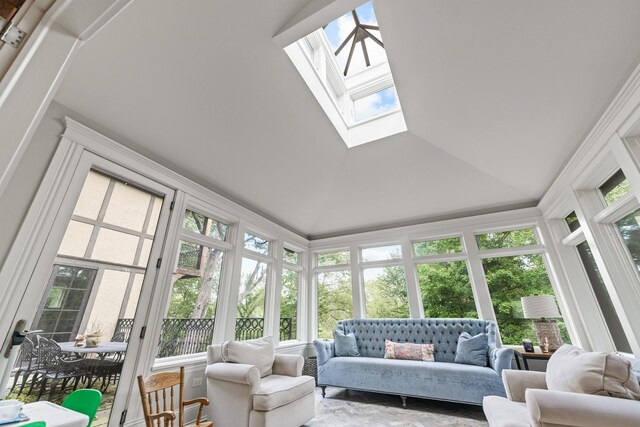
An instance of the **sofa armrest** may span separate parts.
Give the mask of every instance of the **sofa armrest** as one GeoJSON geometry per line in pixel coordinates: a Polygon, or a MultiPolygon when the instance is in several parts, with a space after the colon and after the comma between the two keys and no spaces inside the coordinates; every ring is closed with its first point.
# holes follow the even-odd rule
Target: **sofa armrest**
{"type": "Polygon", "coordinates": [[[526,393],[526,401],[533,426],[548,425],[559,425],[589,427],[613,426],[620,427],[631,427],[640,425],[640,401],[604,396],[546,390],[528,389],[526,393]]]}
{"type": "Polygon", "coordinates": [[[506,393],[506,394],[510,401],[525,403],[525,393],[527,389],[547,389],[546,380],[546,374],[543,372],[516,370],[506,369],[502,371],[502,378],[506,393]]]}
{"type": "Polygon", "coordinates": [[[317,365],[320,366],[324,365],[329,359],[335,356],[334,345],[333,340],[329,341],[324,341],[314,340],[313,343],[316,351],[317,359],[317,365]]]}
{"type": "Polygon", "coordinates": [[[293,377],[298,377],[302,375],[302,371],[304,363],[304,358],[299,355],[294,355],[276,354],[273,365],[273,374],[277,375],[281,375],[293,377]]]}
{"type": "Polygon", "coordinates": [[[504,369],[511,369],[512,365],[512,360],[514,356],[514,350],[510,348],[504,348],[490,347],[489,352],[489,363],[490,367],[496,371],[498,375],[501,375],[504,369]]]}
{"type": "Polygon", "coordinates": [[[252,365],[233,363],[215,363],[206,367],[205,374],[209,380],[218,380],[251,386],[252,393],[257,390],[260,384],[260,372],[256,367],[252,365]]]}

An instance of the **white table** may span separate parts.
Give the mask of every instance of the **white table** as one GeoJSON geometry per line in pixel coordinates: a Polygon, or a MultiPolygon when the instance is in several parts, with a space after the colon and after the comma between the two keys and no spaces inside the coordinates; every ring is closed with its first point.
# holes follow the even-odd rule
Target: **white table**
{"type": "Polygon", "coordinates": [[[73,353],[81,355],[84,354],[97,354],[99,359],[104,359],[106,355],[113,353],[121,353],[126,352],[128,343],[124,342],[114,342],[109,341],[105,342],[101,342],[95,347],[90,347],[82,346],[76,347],[74,342],[62,342],[58,343],[62,351],[68,353],[73,353]]]}
{"type": "Polygon", "coordinates": [[[90,421],[87,415],[68,409],[47,401],[39,401],[23,405],[22,412],[29,417],[29,421],[7,425],[11,427],[24,425],[34,421],[45,421],[48,427],[86,427],[90,421]]]}

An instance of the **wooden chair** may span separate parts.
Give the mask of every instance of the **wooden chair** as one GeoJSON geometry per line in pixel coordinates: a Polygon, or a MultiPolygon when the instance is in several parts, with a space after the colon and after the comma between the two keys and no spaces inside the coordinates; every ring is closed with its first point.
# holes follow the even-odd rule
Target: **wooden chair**
{"type": "Polygon", "coordinates": [[[203,407],[209,404],[208,398],[198,398],[184,401],[184,367],[180,367],[180,372],[161,372],[153,374],[145,379],[140,375],[137,377],[145,419],[146,427],[174,427],[174,423],[176,415],[173,409],[175,406],[175,398],[178,398],[178,423],[176,427],[184,427],[184,407],[198,403],[200,404],[196,421],[196,423],[188,426],[209,427],[214,427],[212,422],[200,422],[203,407]],[[179,386],[177,393],[179,395],[174,397],[174,386],[179,386]]]}

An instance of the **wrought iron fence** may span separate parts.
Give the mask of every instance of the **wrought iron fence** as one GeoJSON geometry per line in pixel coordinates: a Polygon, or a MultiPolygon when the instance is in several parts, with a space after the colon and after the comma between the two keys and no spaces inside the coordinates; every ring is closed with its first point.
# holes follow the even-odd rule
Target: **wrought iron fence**
{"type": "MultiPolygon", "coordinates": [[[[211,344],[213,336],[214,318],[198,318],[194,319],[184,318],[164,318],[159,341],[157,357],[166,357],[207,351],[206,347],[211,344]]],[[[264,324],[264,318],[237,318],[235,340],[242,340],[258,338],[263,336],[264,324]]],[[[280,341],[295,339],[296,329],[296,321],[292,318],[280,318],[280,341]]],[[[124,335],[124,340],[128,342],[130,337],[133,319],[118,319],[114,335],[124,335]]]]}

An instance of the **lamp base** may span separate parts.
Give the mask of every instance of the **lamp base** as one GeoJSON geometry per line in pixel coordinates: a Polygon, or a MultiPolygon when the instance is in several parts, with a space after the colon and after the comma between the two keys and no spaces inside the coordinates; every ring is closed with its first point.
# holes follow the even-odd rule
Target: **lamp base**
{"type": "Polygon", "coordinates": [[[555,351],[564,344],[561,335],[559,328],[555,320],[537,320],[533,322],[536,329],[536,335],[540,344],[545,343],[545,337],[548,341],[548,351],[553,352],[555,351]]]}

